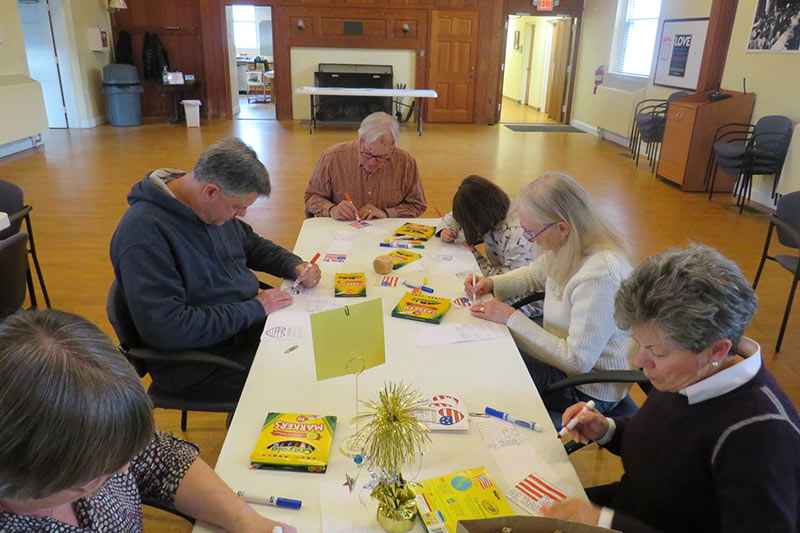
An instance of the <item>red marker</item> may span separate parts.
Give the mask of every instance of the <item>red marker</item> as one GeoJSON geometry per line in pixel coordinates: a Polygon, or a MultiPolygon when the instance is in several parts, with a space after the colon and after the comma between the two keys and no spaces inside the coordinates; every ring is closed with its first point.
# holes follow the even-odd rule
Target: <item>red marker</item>
{"type": "Polygon", "coordinates": [[[436,206],[433,207],[434,210],[440,218],[443,218],[443,216],[436,206]]]}
{"type": "MultiPolygon", "coordinates": [[[[301,275],[306,272],[313,266],[320,256],[320,253],[316,253],[314,257],[312,259],[306,266],[301,274],[301,275]]],[[[299,279],[296,279],[294,283],[292,288],[296,288],[300,283],[299,279]]]]}
{"type": "MultiPolygon", "coordinates": [[[[347,201],[351,203],[355,207],[349,194],[350,193],[345,192],[345,197],[347,201]]],[[[356,215],[356,220],[360,222],[360,219],[357,213],[356,215]]]]}

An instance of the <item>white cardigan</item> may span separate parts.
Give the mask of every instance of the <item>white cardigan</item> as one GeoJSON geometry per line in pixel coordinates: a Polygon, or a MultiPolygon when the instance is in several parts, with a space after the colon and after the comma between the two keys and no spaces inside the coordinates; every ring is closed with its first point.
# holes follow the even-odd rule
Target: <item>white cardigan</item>
{"type": "MultiPolygon", "coordinates": [[[[554,279],[545,276],[544,263],[550,253],[545,253],[528,266],[491,278],[494,283],[494,295],[502,301],[516,294],[545,290],[543,329],[517,310],[513,313],[506,323],[521,351],[563,371],[569,376],[596,370],[628,370],[638,347],[628,332],[620,330],[613,319],[614,298],[622,280],[631,274],[632,267],[625,258],[614,252],[602,250],[587,257],[578,270],[566,284],[558,300],[558,287],[554,279]]],[[[630,385],[610,383],[597,383],[577,386],[583,393],[603,401],[617,401],[623,399],[630,385]]]]}

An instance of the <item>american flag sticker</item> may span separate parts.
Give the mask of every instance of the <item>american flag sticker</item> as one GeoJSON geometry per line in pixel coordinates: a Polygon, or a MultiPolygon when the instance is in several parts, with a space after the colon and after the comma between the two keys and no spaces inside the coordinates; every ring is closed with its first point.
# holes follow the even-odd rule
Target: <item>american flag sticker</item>
{"type": "Polygon", "coordinates": [[[438,409],[438,414],[440,415],[439,422],[442,425],[453,425],[459,422],[464,419],[464,414],[460,411],[456,409],[449,407],[438,409]]]}
{"type": "Polygon", "coordinates": [[[470,307],[472,303],[470,299],[465,297],[462,297],[458,298],[454,298],[452,301],[455,306],[463,308],[468,308],[470,307]]]}
{"type": "Polygon", "coordinates": [[[555,503],[566,499],[567,495],[559,489],[532,473],[514,486],[516,496],[522,496],[522,499],[513,497],[511,499],[519,504],[532,513],[537,516],[541,516],[555,503]]]}
{"type": "Polygon", "coordinates": [[[323,259],[324,262],[345,262],[347,258],[347,254],[335,254],[327,253],[323,259]]]}
{"type": "Polygon", "coordinates": [[[399,281],[399,277],[393,276],[383,276],[377,286],[392,287],[397,287],[399,281]]]}
{"type": "Polygon", "coordinates": [[[481,486],[484,489],[488,489],[494,486],[492,480],[485,474],[481,474],[473,478],[474,482],[481,486]]]}

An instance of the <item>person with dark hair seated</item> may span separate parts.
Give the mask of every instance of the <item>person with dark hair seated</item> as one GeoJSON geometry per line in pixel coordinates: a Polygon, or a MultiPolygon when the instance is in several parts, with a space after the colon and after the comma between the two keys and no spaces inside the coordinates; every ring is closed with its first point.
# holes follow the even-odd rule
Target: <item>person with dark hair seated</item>
{"type": "MultiPolygon", "coordinates": [[[[461,182],[453,198],[453,211],[442,216],[442,222],[436,232],[443,242],[450,243],[461,241],[471,249],[481,271],[484,276],[499,275],[529,265],[541,252],[539,247],[524,237],[525,230],[520,224],[516,199],[511,201],[505,191],[487,179],[477,175],[470,175],[461,182]],[[474,247],[482,243],[485,245],[486,257],[474,247]]],[[[533,304],[522,309],[528,316],[538,316],[542,311],[533,304]]],[[[509,305],[528,295],[524,293],[505,300],[509,305]]]]}
{"type": "Polygon", "coordinates": [[[0,471],[0,530],[4,533],[41,532],[76,533],[90,531],[124,533],[142,532],[142,497],[233,532],[296,532],[295,528],[260,516],[222,481],[200,457],[197,446],[154,429],[151,403],[135,371],[98,327],[77,316],[54,310],[41,310],[15,314],[0,323],[0,471]]]}
{"type": "Polygon", "coordinates": [[[743,335],[756,309],[756,295],[736,264],[712,249],[697,245],[688,250],[673,250],[647,258],[621,286],[615,300],[615,318],[620,328],[631,329],[640,346],[633,363],[643,370],[655,389],[632,418],[606,418],[594,410],[581,411],[586,404],[579,403],[564,411],[563,423],[578,415],[579,423],[570,434],[579,442],[594,441],[621,456],[625,473],[619,483],[587,489],[591,504],[573,499],[553,505],[548,516],[602,526],[627,533],[674,532],[800,532],[800,415],[763,364],[759,345],[743,335]]]}

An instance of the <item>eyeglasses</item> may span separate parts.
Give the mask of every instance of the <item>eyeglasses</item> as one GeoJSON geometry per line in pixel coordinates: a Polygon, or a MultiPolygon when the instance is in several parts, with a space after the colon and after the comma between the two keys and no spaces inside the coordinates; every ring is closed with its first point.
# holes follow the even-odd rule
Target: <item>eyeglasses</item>
{"type": "Polygon", "coordinates": [[[530,242],[534,242],[537,237],[556,224],[557,223],[551,223],[545,225],[541,230],[535,233],[528,231],[523,231],[523,236],[530,242]]]}
{"type": "Polygon", "coordinates": [[[392,155],[392,151],[386,154],[382,155],[376,155],[368,151],[361,150],[360,153],[362,157],[366,160],[373,159],[380,162],[384,162],[388,160],[392,155]]]}

